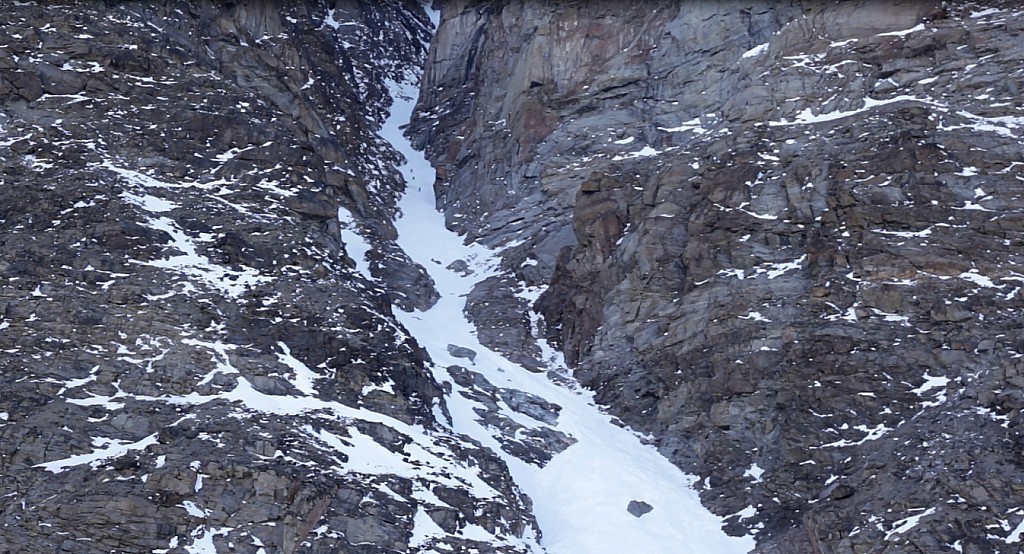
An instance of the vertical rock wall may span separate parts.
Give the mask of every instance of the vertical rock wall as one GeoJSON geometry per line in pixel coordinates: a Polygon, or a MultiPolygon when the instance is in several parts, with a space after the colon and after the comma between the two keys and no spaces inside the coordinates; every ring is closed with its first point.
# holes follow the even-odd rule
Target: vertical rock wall
{"type": "MultiPolygon", "coordinates": [[[[1021,43],[1024,15],[1013,3],[863,2],[502,2],[445,1],[442,23],[431,49],[419,119],[412,129],[439,168],[438,199],[453,227],[490,244],[505,245],[509,279],[551,286],[532,308],[544,314],[547,337],[560,344],[581,380],[626,423],[656,436],[662,452],[702,478],[703,498],[712,511],[730,517],[731,531],[757,533],[760,552],[1018,552],[1024,495],[1019,418],[1024,402],[1020,338],[1024,187],[1021,43]]],[[[521,321],[475,310],[495,328],[529,334],[521,321]]]]}

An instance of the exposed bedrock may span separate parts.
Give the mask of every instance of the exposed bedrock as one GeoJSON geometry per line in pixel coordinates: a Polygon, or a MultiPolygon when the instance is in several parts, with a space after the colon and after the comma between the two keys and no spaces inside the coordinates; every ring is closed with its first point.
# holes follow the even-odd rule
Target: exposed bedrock
{"type": "MultiPolygon", "coordinates": [[[[1021,97],[1024,16],[1013,3],[951,5],[934,2],[509,2],[444,2],[442,24],[431,47],[415,135],[439,170],[438,201],[453,227],[482,242],[507,247],[503,263],[509,275],[549,289],[533,307],[544,316],[546,337],[560,345],[579,378],[628,425],[654,435],[663,454],[701,477],[702,499],[738,533],[756,531],[761,552],[1017,552],[1024,494],[1019,423],[1024,400],[1021,353],[1024,127],[1021,97]]],[[[526,328],[517,314],[504,320],[506,338],[526,328]]],[[[496,312],[470,308],[477,318],[496,312]]]]}
{"type": "Polygon", "coordinates": [[[519,491],[500,456],[434,418],[445,411],[443,390],[430,371],[424,349],[399,324],[392,309],[427,308],[439,296],[426,272],[395,245],[395,204],[404,187],[397,168],[401,155],[376,134],[391,105],[387,81],[415,75],[424,60],[432,25],[418,2],[0,2],[0,390],[0,554],[141,552],[356,553],[462,551],[521,553],[537,533],[529,499],[519,491]],[[373,244],[371,259],[363,261],[360,243],[373,244]]]}

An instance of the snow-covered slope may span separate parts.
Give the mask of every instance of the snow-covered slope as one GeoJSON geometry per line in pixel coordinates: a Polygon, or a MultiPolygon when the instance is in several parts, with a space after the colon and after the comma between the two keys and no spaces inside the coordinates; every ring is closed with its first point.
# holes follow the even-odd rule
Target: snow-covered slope
{"type": "MultiPolygon", "coordinates": [[[[732,538],[721,532],[722,521],[703,508],[692,485],[695,479],[682,473],[636,434],[614,422],[568,374],[561,357],[548,348],[548,366],[540,372],[530,370],[481,345],[464,312],[466,298],[473,285],[498,273],[498,253],[479,244],[464,244],[463,238],[445,228],[443,215],[436,209],[433,168],[402,134],[402,127],[410,120],[419,88],[417,83],[391,83],[391,95],[395,100],[381,134],[406,158],[400,168],[408,186],[399,204],[398,244],[431,274],[441,297],[429,310],[397,314],[402,323],[430,354],[435,378],[444,385],[452,430],[469,435],[502,455],[518,485],[530,496],[543,536],[541,543],[551,554],[612,553],[628,552],[640,554],[691,552],[718,554],[748,552],[753,546],[752,537],[732,538]],[[530,430],[556,430],[569,445],[545,462],[516,455],[517,450],[504,443],[508,429],[495,422],[499,418],[517,427],[514,437],[530,430]],[[543,422],[504,400],[518,392],[527,393],[534,404],[550,403],[551,418],[543,422]],[[631,501],[645,502],[652,510],[639,518],[626,510],[631,501]],[[453,354],[451,345],[474,351],[472,361],[453,354]],[[470,382],[452,376],[452,370],[475,374],[470,382]],[[497,398],[488,394],[493,386],[503,391],[497,398]],[[481,382],[489,383],[488,389],[472,386],[481,382]]],[[[522,294],[534,301],[541,291],[523,287],[522,294]]]]}

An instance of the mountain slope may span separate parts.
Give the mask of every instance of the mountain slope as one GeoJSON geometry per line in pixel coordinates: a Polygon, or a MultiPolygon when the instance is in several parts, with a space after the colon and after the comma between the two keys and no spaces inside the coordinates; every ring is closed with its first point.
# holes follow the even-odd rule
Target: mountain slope
{"type": "Polygon", "coordinates": [[[5,2],[5,40],[0,53],[2,180],[0,287],[0,485],[4,499],[0,552],[336,552],[432,551],[441,544],[493,552],[522,551],[538,532],[528,505],[497,456],[437,421],[444,393],[427,368],[425,353],[396,320],[391,306],[427,306],[437,297],[426,274],[393,243],[395,204],[404,186],[395,166],[400,155],[376,135],[391,102],[385,81],[414,74],[422,60],[431,25],[418,3],[278,3],[28,4],[5,2]],[[352,233],[374,241],[373,281],[357,272],[352,233]],[[478,530],[472,539],[460,532],[470,521],[478,530]]]}
{"type": "MultiPolygon", "coordinates": [[[[501,275],[500,252],[475,244],[463,244],[462,238],[444,229],[444,218],[436,209],[432,186],[420,187],[416,183],[434,183],[434,171],[421,153],[414,150],[391,119],[404,123],[413,110],[412,102],[396,104],[383,133],[408,159],[401,169],[411,187],[399,204],[402,214],[397,222],[399,245],[428,270],[440,293],[439,302],[427,310],[398,315],[403,324],[430,353],[437,381],[444,384],[453,429],[479,440],[505,460],[516,483],[531,497],[535,516],[544,535],[543,548],[548,553],[617,552],[671,553],[683,546],[688,550],[712,553],[748,552],[754,545],[750,537],[732,538],[721,532],[721,521],[703,508],[692,486],[693,478],[682,473],[636,435],[605,415],[567,373],[560,356],[547,347],[547,359],[523,367],[480,343],[478,332],[464,311],[472,287],[501,275]],[[631,504],[647,508],[645,513],[630,509],[631,504]]],[[[519,296],[534,299],[541,290],[521,288],[519,296]]]]}
{"type": "MultiPolygon", "coordinates": [[[[478,343],[475,325],[462,314],[466,293],[480,282],[511,278],[496,265],[500,254],[447,232],[433,202],[434,171],[401,134],[412,113],[430,22],[417,3],[308,3],[284,7],[270,3],[223,6],[207,3],[103,6],[5,5],[15,23],[4,50],[2,143],[4,161],[2,336],[2,492],[5,503],[0,552],[571,552],[617,550],[673,553],[679,544],[710,552],[746,552],[753,541],[722,534],[720,520],[703,509],[688,477],[597,407],[550,349],[525,367],[478,343]]],[[[535,287],[517,292],[523,306],[542,291],[535,287]]]]}
{"type": "Polygon", "coordinates": [[[448,0],[433,11],[415,0],[307,2],[0,3],[6,21],[0,43],[0,472],[0,554],[44,552],[708,552],[815,553],[1020,552],[1024,530],[1024,474],[1020,468],[1022,219],[1021,33],[1024,14],[1014,3],[859,2],[569,2],[448,0]]]}
{"type": "MultiPolygon", "coordinates": [[[[488,244],[506,244],[502,267],[515,276],[478,287],[476,295],[502,299],[518,280],[551,287],[533,306],[544,316],[546,336],[561,346],[580,381],[628,425],[653,435],[660,450],[682,468],[699,474],[703,501],[737,533],[756,532],[759,552],[1018,552],[1024,518],[1019,451],[1021,278],[1021,128],[1020,9],[1013,3],[946,5],[937,2],[775,3],[746,2],[552,3],[524,1],[499,4],[473,1],[447,2],[427,67],[422,112],[413,129],[442,177],[436,190],[451,225],[488,244]]],[[[503,299],[498,309],[470,304],[472,317],[488,325],[481,341],[500,350],[531,352],[530,322],[504,316],[516,303],[503,299]]]]}

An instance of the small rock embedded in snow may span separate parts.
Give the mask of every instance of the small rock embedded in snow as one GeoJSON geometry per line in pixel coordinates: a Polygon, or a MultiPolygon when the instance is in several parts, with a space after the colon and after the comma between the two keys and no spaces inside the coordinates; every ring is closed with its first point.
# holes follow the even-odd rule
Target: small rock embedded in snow
{"type": "Polygon", "coordinates": [[[513,410],[550,425],[555,425],[562,407],[554,403],[549,402],[538,396],[521,390],[503,388],[499,390],[499,394],[509,407],[513,410]]]}
{"type": "Polygon", "coordinates": [[[628,512],[638,518],[652,511],[653,507],[649,504],[643,501],[631,500],[626,508],[628,512]]]}
{"type": "Polygon", "coordinates": [[[473,274],[472,268],[471,270],[468,264],[465,260],[457,259],[449,264],[446,269],[450,270],[463,276],[468,276],[473,274]]]}
{"type": "Polygon", "coordinates": [[[471,363],[476,363],[474,362],[477,352],[471,349],[452,344],[448,344],[447,349],[449,354],[457,358],[464,358],[470,360],[471,363]]]}

